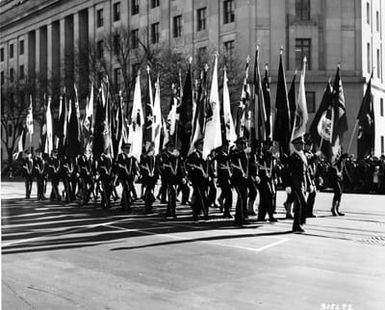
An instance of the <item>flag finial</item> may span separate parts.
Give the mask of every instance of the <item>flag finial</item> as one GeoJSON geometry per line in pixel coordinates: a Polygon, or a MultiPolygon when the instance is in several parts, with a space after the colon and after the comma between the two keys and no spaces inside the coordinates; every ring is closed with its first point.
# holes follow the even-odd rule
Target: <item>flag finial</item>
{"type": "Polygon", "coordinates": [[[204,67],[205,71],[207,72],[209,68],[209,65],[206,63],[204,67]]]}
{"type": "Polygon", "coordinates": [[[308,57],[304,56],[303,61],[306,65],[307,62],[307,58],[308,57]]]}
{"type": "Polygon", "coordinates": [[[294,75],[297,75],[298,71],[297,68],[294,73],[294,75]]]}
{"type": "Polygon", "coordinates": [[[267,62],[265,65],[265,71],[268,71],[269,68],[267,62]]]}
{"type": "Polygon", "coordinates": [[[283,53],[283,49],[284,51],[283,45],[281,45],[280,50],[280,55],[284,54],[283,53]]]}
{"type": "Polygon", "coordinates": [[[151,69],[149,65],[147,65],[146,68],[147,73],[150,74],[151,69]]]}
{"type": "Polygon", "coordinates": [[[191,63],[192,65],[193,58],[191,55],[188,59],[190,65],[191,63]]]}

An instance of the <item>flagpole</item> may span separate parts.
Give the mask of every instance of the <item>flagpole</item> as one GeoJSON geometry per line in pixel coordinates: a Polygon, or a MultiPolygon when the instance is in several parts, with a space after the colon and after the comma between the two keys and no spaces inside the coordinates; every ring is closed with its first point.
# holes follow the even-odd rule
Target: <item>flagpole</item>
{"type": "Polygon", "coordinates": [[[355,133],[356,129],[357,129],[359,120],[356,120],[355,125],[352,132],[350,139],[350,140],[348,147],[347,152],[349,155],[351,147],[355,133]]]}

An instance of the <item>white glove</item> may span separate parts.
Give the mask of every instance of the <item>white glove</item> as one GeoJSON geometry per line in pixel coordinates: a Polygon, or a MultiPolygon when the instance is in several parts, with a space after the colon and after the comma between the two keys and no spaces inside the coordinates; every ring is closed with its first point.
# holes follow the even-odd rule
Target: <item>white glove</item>
{"type": "Polygon", "coordinates": [[[292,192],[292,191],[291,187],[286,187],[285,190],[287,193],[288,194],[290,195],[292,192]]]}
{"type": "Polygon", "coordinates": [[[255,181],[257,184],[260,184],[261,180],[259,176],[256,176],[255,181]]]}

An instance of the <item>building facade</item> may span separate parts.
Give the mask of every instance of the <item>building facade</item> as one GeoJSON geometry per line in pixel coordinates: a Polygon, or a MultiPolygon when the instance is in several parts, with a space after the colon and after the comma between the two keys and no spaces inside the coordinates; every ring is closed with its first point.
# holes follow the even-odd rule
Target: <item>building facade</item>
{"type": "MultiPolygon", "coordinates": [[[[366,85],[372,70],[374,70],[373,89],[376,128],[375,155],[385,154],[385,126],[384,103],[385,94],[383,37],[385,29],[385,7],[380,0],[246,0],[55,0],[40,0],[8,1],[2,0],[0,4],[0,66],[2,87],[26,76],[35,73],[46,76],[48,80],[57,80],[59,85],[76,81],[81,89],[87,90],[89,86],[87,72],[76,72],[75,66],[82,56],[77,51],[87,49],[90,44],[97,44],[110,32],[119,27],[128,27],[133,35],[152,45],[163,44],[174,49],[186,51],[196,58],[201,52],[224,48],[241,59],[254,54],[256,45],[260,45],[260,61],[269,64],[272,79],[271,88],[273,103],[275,98],[275,83],[277,79],[279,52],[283,45],[287,81],[290,81],[296,69],[300,70],[302,57],[307,55],[308,67],[306,78],[307,102],[311,121],[321,100],[328,79],[334,76],[338,63],[341,68],[350,131],[345,134],[344,147],[347,150],[366,85]]],[[[356,138],[353,138],[350,152],[356,153],[356,138]]]]}

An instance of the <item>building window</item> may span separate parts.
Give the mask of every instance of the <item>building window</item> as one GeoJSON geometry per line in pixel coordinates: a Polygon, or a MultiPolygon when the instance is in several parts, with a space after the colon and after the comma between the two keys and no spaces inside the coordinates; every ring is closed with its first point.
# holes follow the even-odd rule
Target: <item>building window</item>
{"type": "Polygon", "coordinates": [[[134,63],[132,66],[132,74],[136,76],[139,70],[140,66],[140,64],[138,63],[134,63]]]}
{"type": "Polygon", "coordinates": [[[10,70],[10,82],[13,83],[14,81],[14,70],[12,67],[10,70]]]}
{"type": "Polygon", "coordinates": [[[376,11],[376,29],[378,33],[380,30],[380,24],[379,15],[379,11],[376,11]]]}
{"type": "Polygon", "coordinates": [[[234,1],[232,0],[225,0],[223,4],[224,4],[224,24],[230,23],[234,22],[235,18],[235,13],[234,15],[235,8],[234,1]]]}
{"type": "Polygon", "coordinates": [[[370,24],[370,5],[368,1],[366,4],[366,19],[368,24],[370,24]]]}
{"type": "Polygon", "coordinates": [[[205,58],[207,54],[207,47],[202,47],[198,48],[198,60],[199,62],[204,61],[205,58]]]}
{"type": "Polygon", "coordinates": [[[173,37],[181,37],[182,33],[182,15],[178,15],[180,16],[175,16],[173,19],[173,37]]]}
{"type": "Polygon", "coordinates": [[[19,55],[23,55],[24,53],[24,40],[20,40],[22,41],[19,41],[19,55]]]}
{"type": "Polygon", "coordinates": [[[21,80],[23,80],[25,75],[24,72],[24,65],[20,65],[19,70],[19,76],[21,80]]]}
{"type": "Polygon", "coordinates": [[[159,0],[151,0],[151,8],[159,7],[159,0]]]}
{"type": "Polygon", "coordinates": [[[4,77],[4,73],[5,72],[1,71],[1,79],[0,77],[1,82],[1,86],[3,86],[5,81],[4,77]]]}
{"type": "Polygon", "coordinates": [[[139,44],[139,29],[136,29],[131,31],[131,47],[134,49],[138,48],[139,44]]]}
{"type": "Polygon", "coordinates": [[[384,115],[384,107],[383,98],[381,98],[380,101],[380,116],[383,117],[384,115]]]}
{"type": "Polygon", "coordinates": [[[305,92],[306,96],[306,100],[308,113],[314,113],[316,112],[316,108],[315,93],[314,91],[307,91],[305,92]]]}
{"type": "Polygon", "coordinates": [[[99,40],[101,41],[97,41],[97,56],[99,59],[103,58],[104,53],[103,44],[103,40],[99,40]]]}
{"type": "Polygon", "coordinates": [[[0,51],[0,61],[3,62],[4,60],[4,48],[1,48],[0,51]]]}
{"type": "Polygon", "coordinates": [[[380,51],[381,50],[377,49],[377,77],[380,78],[381,67],[380,66],[380,51]]]}
{"type": "Polygon", "coordinates": [[[233,40],[228,41],[224,42],[225,54],[225,63],[228,69],[231,71],[233,67],[233,61],[235,45],[235,41],[233,40]]]}
{"type": "Polygon", "coordinates": [[[139,13],[139,0],[131,0],[131,15],[135,15],[139,13]]]}
{"type": "Polygon", "coordinates": [[[303,60],[303,59],[306,55],[307,61],[307,69],[311,71],[311,39],[296,39],[296,46],[295,50],[296,56],[296,68],[298,69],[302,68],[303,60]]]}
{"type": "Polygon", "coordinates": [[[202,8],[197,10],[197,31],[201,31],[206,29],[206,8],[202,8]]]}
{"type": "Polygon", "coordinates": [[[159,23],[153,23],[151,26],[151,43],[154,44],[158,43],[159,41],[159,23]]]}
{"type": "Polygon", "coordinates": [[[118,34],[114,35],[113,41],[113,45],[114,53],[115,55],[119,56],[120,52],[120,36],[121,35],[118,34]]]}
{"type": "Polygon", "coordinates": [[[99,9],[98,11],[97,9],[97,26],[98,28],[102,27],[104,22],[103,19],[103,9],[99,9]]]}
{"type": "Polygon", "coordinates": [[[9,48],[10,50],[10,58],[13,58],[14,54],[14,45],[12,44],[11,43],[9,48]]]}
{"type": "Polygon", "coordinates": [[[116,92],[119,92],[120,88],[121,74],[121,68],[115,68],[114,71],[114,79],[116,90],[116,92]]]}
{"type": "Polygon", "coordinates": [[[368,73],[371,73],[371,62],[370,58],[371,54],[370,43],[367,43],[367,69],[368,73]]]}
{"type": "Polygon", "coordinates": [[[113,4],[113,20],[115,21],[119,21],[120,19],[120,2],[117,2],[113,4]]]}
{"type": "Polygon", "coordinates": [[[301,20],[310,20],[310,0],[296,0],[295,5],[295,13],[296,19],[301,20]]]}
{"type": "Polygon", "coordinates": [[[384,155],[385,151],[385,146],[384,143],[385,145],[384,140],[384,136],[381,136],[381,155],[384,155]]]}

